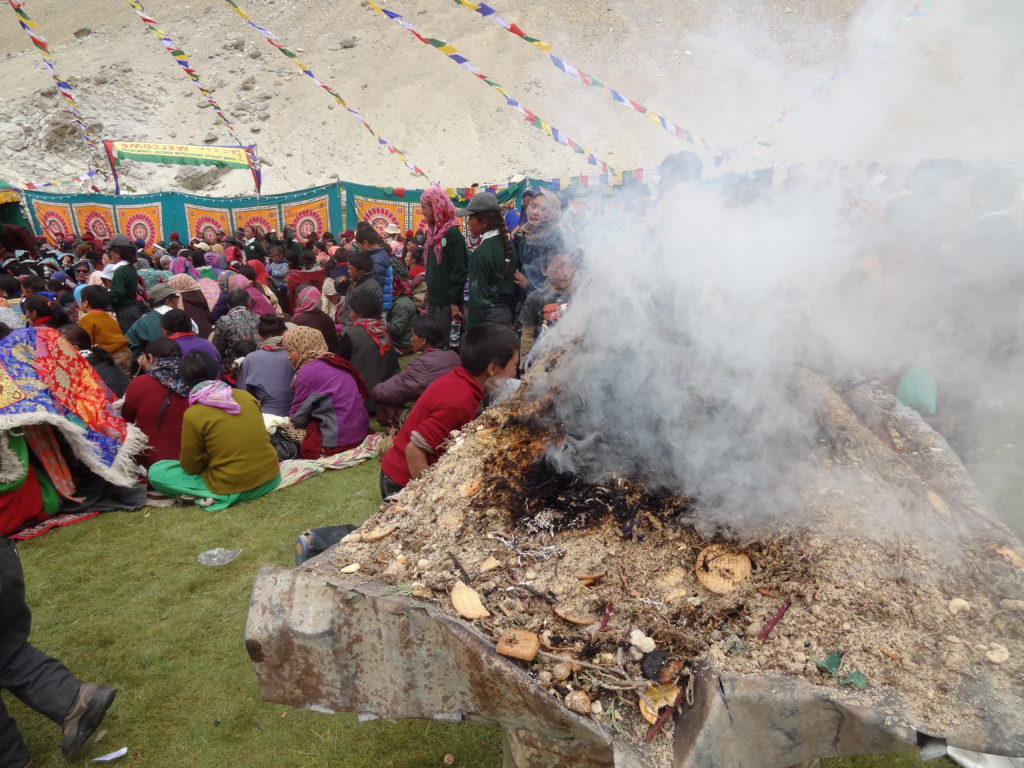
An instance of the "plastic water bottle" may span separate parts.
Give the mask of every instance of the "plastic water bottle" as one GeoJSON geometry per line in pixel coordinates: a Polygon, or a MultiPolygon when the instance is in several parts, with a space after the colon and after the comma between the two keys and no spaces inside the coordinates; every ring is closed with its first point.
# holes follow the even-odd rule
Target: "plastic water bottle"
{"type": "Polygon", "coordinates": [[[461,338],[462,326],[461,321],[452,321],[449,339],[449,348],[455,351],[459,347],[461,338]]]}

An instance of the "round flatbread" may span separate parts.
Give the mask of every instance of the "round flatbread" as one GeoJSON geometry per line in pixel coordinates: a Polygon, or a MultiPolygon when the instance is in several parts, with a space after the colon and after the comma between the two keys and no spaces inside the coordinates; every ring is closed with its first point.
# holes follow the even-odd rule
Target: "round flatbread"
{"type": "Polygon", "coordinates": [[[752,568],[750,559],[747,555],[724,544],[711,544],[699,553],[695,566],[696,577],[703,588],[717,594],[727,594],[735,591],[740,583],[750,576],[752,568]]]}

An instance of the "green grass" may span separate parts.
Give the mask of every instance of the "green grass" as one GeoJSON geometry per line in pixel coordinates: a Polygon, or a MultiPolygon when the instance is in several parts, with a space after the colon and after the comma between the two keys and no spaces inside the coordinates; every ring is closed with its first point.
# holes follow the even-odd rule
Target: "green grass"
{"type": "MultiPolygon", "coordinates": [[[[87,760],[127,745],[130,755],[115,764],[134,766],[195,766],[393,768],[440,766],[446,752],[456,755],[456,766],[501,766],[500,732],[495,728],[416,721],[359,724],[351,714],[324,715],[262,702],[242,638],[252,581],[263,563],[293,564],[293,540],[304,528],[363,521],[378,507],[377,461],[329,473],[264,498],[216,513],[189,506],[109,513],[19,545],[34,618],[33,644],[64,661],[81,678],[116,686],[121,690],[100,731],[107,731],[99,743],[88,742],[72,765],[85,766],[87,760]],[[210,568],[196,561],[202,551],[219,546],[244,551],[231,565],[210,568]]],[[[59,728],[5,694],[5,700],[29,745],[35,768],[67,766],[59,754],[59,728]]],[[[914,755],[823,761],[826,768],[907,768],[921,764],[914,755]]]]}

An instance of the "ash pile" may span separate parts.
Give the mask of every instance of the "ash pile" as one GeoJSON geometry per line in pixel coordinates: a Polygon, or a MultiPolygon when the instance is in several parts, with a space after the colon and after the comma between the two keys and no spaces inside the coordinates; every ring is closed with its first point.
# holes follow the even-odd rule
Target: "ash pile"
{"type": "Polygon", "coordinates": [[[446,457],[330,554],[330,568],[387,584],[393,593],[406,594],[468,622],[554,699],[653,757],[652,764],[670,765],[676,714],[693,705],[695,674],[701,668],[767,681],[789,676],[823,688],[827,697],[884,714],[892,726],[940,736],[967,748],[1012,754],[1024,751],[1017,694],[1024,665],[1024,561],[1013,535],[992,516],[964,469],[940,435],[892,397],[864,383],[839,391],[805,368],[793,377],[802,397],[817,405],[816,477],[804,467],[801,522],[755,537],[729,528],[721,514],[695,499],[618,476],[597,485],[555,466],[558,447],[566,440],[550,406],[523,395],[492,410],[455,437],[446,457]],[[864,529],[861,509],[867,492],[899,501],[905,518],[894,529],[864,529]],[[836,483],[837,469],[857,473],[859,482],[836,483]],[[940,538],[920,534],[940,530],[940,538]]]}
{"type": "Polygon", "coordinates": [[[1024,423],[1010,394],[1021,357],[1011,307],[1024,293],[1012,246],[1018,229],[992,230],[992,210],[967,211],[957,190],[983,202],[992,173],[953,178],[950,195],[900,193],[874,207],[864,198],[891,194],[869,178],[800,180],[738,203],[685,184],[635,215],[594,221],[579,284],[562,319],[538,344],[519,391],[453,436],[444,456],[346,540],[291,577],[269,573],[257,586],[250,626],[274,622],[293,655],[312,600],[327,601],[315,646],[336,648],[327,662],[311,649],[299,665],[271,648],[273,631],[251,633],[266,698],[386,717],[443,717],[503,724],[508,765],[789,765],[828,755],[896,751],[938,741],[989,754],[1024,755],[1024,713],[1018,696],[1024,668],[1024,548],[995,514],[958,455],[976,456],[966,423],[997,401],[1008,424],[1024,423]],[[274,664],[306,669],[341,666],[298,699],[274,664]],[[369,634],[395,642],[388,664],[340,661],[360,648],[369,634]],[[963,263],[983,245],[990,258],[963,263]]]}

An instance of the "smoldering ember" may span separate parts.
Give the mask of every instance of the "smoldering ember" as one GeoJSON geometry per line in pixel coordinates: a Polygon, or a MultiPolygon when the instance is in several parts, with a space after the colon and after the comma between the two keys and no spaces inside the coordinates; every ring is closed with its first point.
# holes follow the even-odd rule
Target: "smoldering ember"
{"type": "MultiPolygon", "coordinates": [[[[11,87],[0,143],[0,577],[0,686],[61,727],[64,757],[134,759],[299,766],[312,752],[268,747],[322,734],[325,763],[476,765],[589,767],[852,766],[849,756],[875,755],[873,765],[1024,765],[1024,437],[1024,70],[1019,66],[1024,4],[879,0],[780,3],[584,4],[369,2],[339,8],[310,0],[233,0],[203,8],[169,2],[13,0],[0,68],[11,87]],[[117,626],[92,637],[89,595],[42,589],[40,560],[69,568],[92,526],[131,583],[193,568],[189,594],[158,599],[175,627],[157,637],[121,638],[117,626]],[[167,679],[200,691],[188,714],[221,730],[170,727],[155,685],[140,689],[153,657],[199,659],[204,645],[234,631],[208,680],[167,679]],[[142,525],[189,540],[191,565],[153,548],[143,559],[125,553],[142,525]],[[240,573],[250,603],[224,599],[222,626],[192,611],[212,583],[227,595],[240,573]],[[434,722],[447,724],[441,740],[487,724],[478,754],[425,746],[434,722]],[[231,679],[229,700],[256,715],[208,711],[206,694],[231,679]],[[425,720],[416,739],[361,722],[425,720]],[[64,664],[29,645],[30,605],[36,610],[36,641],[64,664]],[[312,727],[288,707],[324,713],[312,727]]],[[[27,709],[0,710],[0,768],[47,765],[55,732],[27,709]]]]}

